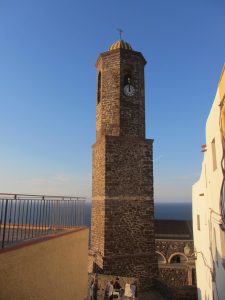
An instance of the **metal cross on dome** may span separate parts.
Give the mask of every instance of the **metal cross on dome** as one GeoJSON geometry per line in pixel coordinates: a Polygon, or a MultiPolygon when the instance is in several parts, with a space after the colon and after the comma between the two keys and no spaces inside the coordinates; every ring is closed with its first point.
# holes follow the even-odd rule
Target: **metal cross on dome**
{"type": "Polygon", "coordinates": [[[122,36],[123,30],[119,28],[118,28],[117,30],[119,33],[120,39],[120,41],[122,36]]]}

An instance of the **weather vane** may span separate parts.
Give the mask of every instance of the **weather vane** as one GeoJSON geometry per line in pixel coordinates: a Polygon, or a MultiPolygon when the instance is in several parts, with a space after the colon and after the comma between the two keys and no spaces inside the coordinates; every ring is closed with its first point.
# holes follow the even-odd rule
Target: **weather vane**
{"type": "Polygon", "coordinates": [[[122,36],[123,30],[119,28],[118,28],[117,30],[119,33],[120,39],[120,41],[122,36]]]}

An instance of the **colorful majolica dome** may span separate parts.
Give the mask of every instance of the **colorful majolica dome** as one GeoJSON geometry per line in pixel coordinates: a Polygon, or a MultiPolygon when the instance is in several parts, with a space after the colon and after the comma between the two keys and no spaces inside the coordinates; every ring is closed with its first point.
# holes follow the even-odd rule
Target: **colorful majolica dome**
{"type": "Polygon", "coordinates": [[[131,45],[123,40],[118,40],[112,44],[109,49],[110,51],[116,49],[121,49],[119,48],[123,49],[132,50],[132,49],[131,45]]]}

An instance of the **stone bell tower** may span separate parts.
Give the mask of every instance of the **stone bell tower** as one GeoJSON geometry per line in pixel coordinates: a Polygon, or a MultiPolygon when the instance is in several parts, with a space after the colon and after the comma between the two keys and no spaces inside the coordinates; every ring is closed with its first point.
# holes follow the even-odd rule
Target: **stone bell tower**
{"type": "Polygon", "coordinates": [[[153,140],[145,138],[145,106],[144,83],[144,67],[146,62],[142,54],[133,50],[130,45],[122,40],[118,40],[110,47],[109,51],[100,54],[96,62],[97,74],[96,128],[96,142],[93,146],[92,189],[91,246],[91,250],[95,257],[94,271],[114,275],[139,278],[140,286],[142,290],[150,289],[153,284],[153,279],[157,271],[157,265],[155,253],[154,220],[153,179],[153,172],[152,149],[153,140]]]}

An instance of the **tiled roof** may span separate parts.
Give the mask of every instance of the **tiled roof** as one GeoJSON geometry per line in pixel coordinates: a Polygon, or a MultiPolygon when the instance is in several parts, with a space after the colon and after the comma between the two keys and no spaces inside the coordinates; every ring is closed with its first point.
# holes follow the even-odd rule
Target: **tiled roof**
{"type": "Polygon", "coordinates": [[[123,40],[118,40],[112,44],[109,49],[110,51],[116,49],[122,48],[123,49],[132,50],[132,49],[131,45],[123,40]]]}
{"type": "Polygon", "coordinates": [[[155,222],[155,233],[156,239],[176,239],[191,240],[193,239],[192,222],[193,221],[181,220],[164,220],[156,219],[155,222]]]}

